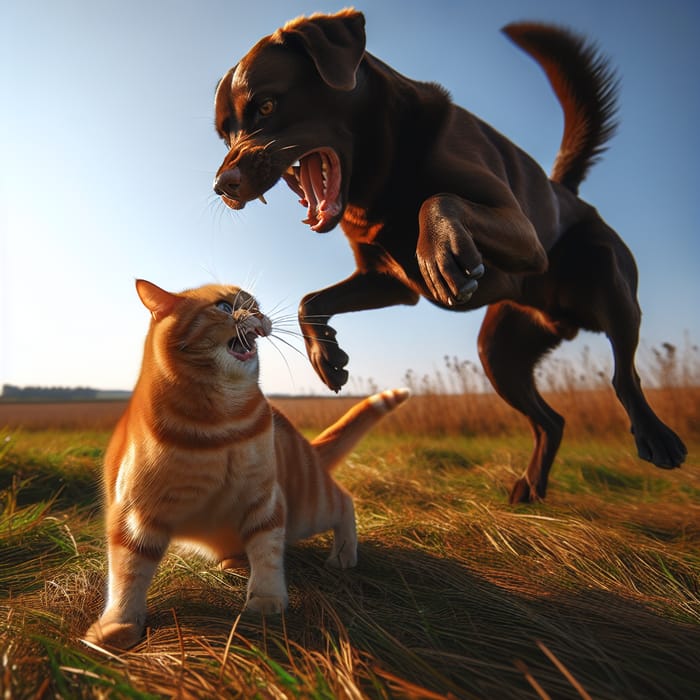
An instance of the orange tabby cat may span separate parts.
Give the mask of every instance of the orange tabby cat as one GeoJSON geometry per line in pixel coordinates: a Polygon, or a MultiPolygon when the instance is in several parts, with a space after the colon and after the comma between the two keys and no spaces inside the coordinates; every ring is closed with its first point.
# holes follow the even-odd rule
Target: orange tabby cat
{"type": "Polygon", "coordinates": [[[259,389],[256,338],[271,334],[272,325],[250,294],[236,287],[211,285],[178,294],[169,293],[146,281],[137,280],[137,292],[153,318],[146,340],[141,373],[128,407],[118,423],[107,450],[104,470],[109,572],[106,610],[85,636],[89,642],[115,648],[127,648],[138,642],[144,630],[147,588],[171,540],[190,542],[225,566],[247,557],[250,567],[246,608],[265,614],[279,612],[288,605],[283,565],[284,544],[333,528],[334,542],[328,564],[342,568],[355,566],[357,542],[353,502],[349,494],[331,479],[330,470],[374,423],[409,397],[406,389],[387,391],[365,399],[309,444],[277,409],[269,404],[259,389]]]}

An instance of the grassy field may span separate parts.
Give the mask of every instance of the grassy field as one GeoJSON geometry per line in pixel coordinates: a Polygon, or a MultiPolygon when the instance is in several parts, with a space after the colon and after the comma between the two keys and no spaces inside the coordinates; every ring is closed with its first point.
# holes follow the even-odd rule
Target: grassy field
{"type": "MultiPolygon", "coordinates": [[[[636,459],[625,422],[609,390],[559,391],[549,398],[571,421],[551,477],[547,502],[525,507],[507,506],[508,489],[527,463],[532,445],[527,427],[492,395],[417,396],[357,448],[336,475],[356,497],[360,544],[358,568],[343,573],[323,568],[330,538],[320,536],[290,548],[286,557],[291,606],[283,617],[263,619],[241,615],[247,571],[224,572],[172,549],[150,588],[148,634],[139,647],[117,658],[86,648],[79,639],[104,605],[105,555],[99,493],[100,459],[109,437],[101,411],[65,406],[30,427],[5,405],[0,414],[0,484],[0,696],[4,698],[366,698],[697,698],[700,684],[700,389],[690,387],[649,392],[656,409],[687,441],[690,457],[683,469],[666,473],[636,459]]],[[[345,408],[344,401],[288,400],[283,408],[310,435],[345,408]]]]}

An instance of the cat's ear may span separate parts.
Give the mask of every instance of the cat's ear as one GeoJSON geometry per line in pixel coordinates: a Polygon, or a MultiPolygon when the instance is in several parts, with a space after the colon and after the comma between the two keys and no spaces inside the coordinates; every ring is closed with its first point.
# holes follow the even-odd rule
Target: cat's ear
{"type": "Polygon", "coordinates": [[[170,314],[181,299],[180,297],[164,290],[152,283],[139,278],[136,282],[136,290],[143,304],[152,314],[154,320],[158,321],[170,314]]]}

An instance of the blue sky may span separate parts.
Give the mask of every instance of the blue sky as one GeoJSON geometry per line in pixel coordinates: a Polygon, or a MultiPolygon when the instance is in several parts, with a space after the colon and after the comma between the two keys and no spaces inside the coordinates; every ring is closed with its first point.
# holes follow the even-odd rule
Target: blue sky
{"type": "MultiPolygon", "coordinates": [[[[218,280],[252,288],[264,309],[282,306],[292,315],[302,294],[338,281],[354,271],[353,259],[340,229],[322,236],[300,223],[305,214],[284,182],[267,194],[268,206],[255,202],[236,214],[224,208],[210,190],[213,176],[226,151],[213,130],[213,93],[218,80],[256,41],[296,15],[341,9],[346,3],[281,1],[49,0],[8,0],[0,6],[0,383],[131,388],[137,376],[148,318],[134,291],[134,278],[143,277],[174,291],[218,280]]],[[[643,347],[699,340],[699,157],[700,92],[696,76],[700,60],[700,4],[695,0],[587,0],[496,0],[489,2],[387,0],[355,4],[367,15],[367,49],[410,77],[441,82],[459,103],[498,128],[550,170],[561,136],[561,112],[539,67],[499,34],[500,27],[513,20],[536,19],[567,25],[595,39],[622,76],[621,127],[604,159],[591,172],[580,192],[626,240],[639,262],[643,347]]],[[[445,354],[476,361],[476,338],[483,313],[451,314],[423,302],[416,306],[337,316],[333,322],[356,381],[371,378],[380,386],[398,385],[409,368],[419,375],[441,368],[445,354]]],[[[279,344],[283,357],[268,343],[261,344],[262,386],[268,392],[327,393],[304,357],[279,344]]],[[[574,357],[586,345],[607,362],[607,341],[583,333],[565,352],[574,357]]]]}

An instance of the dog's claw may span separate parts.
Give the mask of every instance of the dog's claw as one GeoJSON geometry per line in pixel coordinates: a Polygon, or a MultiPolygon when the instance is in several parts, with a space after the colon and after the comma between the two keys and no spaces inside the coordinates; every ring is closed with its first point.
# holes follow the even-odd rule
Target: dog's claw
{"type": "Polygon", "coordinates": [[[449,300],[448,304],[451,306],[455,303],[460,304],[466,303],[473,295],[478,288],[478,284],[477,280],[482,278],[485,273],[485,269],[484,265],[480,263],[471,270],[466,271],[469,278],[467,282],[461,287],[453,300],[449,300]]]}
{"type": "Polygon", "coordinates": [[[468,276],[474,280],[479,279],[485,274],[485,269],[484,264],[480,263],[470,271],[467,271],[468,276]]]}
{"type": "Polygon", "coordinates": [[[478,287],[478,283],[475,279],[471,279],[460,289],[455,298],[456,303],[460,304],[467,302],[471,298],[478,287]]]}

